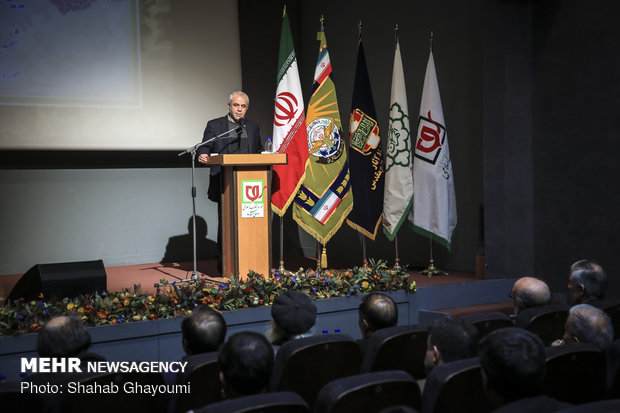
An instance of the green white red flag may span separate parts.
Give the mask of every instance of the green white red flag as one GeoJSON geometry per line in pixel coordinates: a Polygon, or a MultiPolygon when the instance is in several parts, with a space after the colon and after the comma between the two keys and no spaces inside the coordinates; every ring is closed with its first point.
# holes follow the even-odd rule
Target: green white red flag
{"type": "Polygon", "coordinates": [[[303,180],[308,156],[308,151],[303,99],[293,41],[288,16],[284,14],[280,42],[279,60],[274,114],[273,145],[274,152],[287,154],[288,163],[284,165],[274,165],[273,169],[271,202],[272,208],[278,215],[283,216],[296,194],[303,180]]]}

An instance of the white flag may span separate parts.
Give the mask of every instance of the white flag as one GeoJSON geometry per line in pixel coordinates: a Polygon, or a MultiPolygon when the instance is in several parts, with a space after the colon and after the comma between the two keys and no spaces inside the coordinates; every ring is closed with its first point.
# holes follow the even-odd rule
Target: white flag
{"type": "Polygon", "coordinates": [[[412,204],[413,191],[412,160],[410,126],[405,83],[400,48],[397,40],[394,61],[391,92],[391,101],[388,134],[388,143],[386,161],[385,184],[383,207],[383,230],[388,239],[393,240],[400,227],[405,220],[412,204]]]}
{"type": "Polygon", "coordinates": [[[450,250],[452,235],[457,223],[457,215],[453,175],[446,127],[441,102],[432,51],[429,56],[425,77],[416,138],[414,148],[413,183],[414,200],[412,209],[409,215],[409,219],[412,223],[416,232],[430,237],[450,250]]]}

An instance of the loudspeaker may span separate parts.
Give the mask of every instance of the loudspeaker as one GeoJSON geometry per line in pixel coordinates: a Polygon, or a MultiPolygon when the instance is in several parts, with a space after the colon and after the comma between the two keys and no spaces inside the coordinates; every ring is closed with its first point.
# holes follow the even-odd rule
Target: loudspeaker
{"type": "Polygon", "coordinates": [[[46,301],[65,297],[72,298],[81,294],[106,291],[107,277],[102,260],[94,261],[74,262],[50,264],[38,264],[29,269],[19,280],[9,295],[9,299],[15,300],[23,297],[28,300],[36,298],[42,293],[46,301]]]}

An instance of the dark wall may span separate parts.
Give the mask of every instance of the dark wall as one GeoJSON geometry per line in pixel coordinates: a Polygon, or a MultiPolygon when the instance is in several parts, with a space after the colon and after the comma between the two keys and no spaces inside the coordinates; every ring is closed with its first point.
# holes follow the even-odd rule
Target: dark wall
{"type": "Polygon", "coordinates": [[[620,29],[617,3],[609,0],[589,3],[572,1],[535,2],[533,10],[534,32],[533,38],[534,96],[533,160],[534,164],[534,208],[536,267],[538,272],[557,281],[560,288],[565,287],[568,264],[580,258],[597,259],[606,269],[610,277],[610,292],[620,296],[618,246],[620,199],[617,181],[620,174],[618,158],[620,122],[619,112],[620,86],[620,29]]]}
{"type": "Polygon", "coordinates": [[[578,259],[587,258],[598,260],[608,272],[610,281],[609,295],[617,296],[620,291],[616,242],[619,226],[616,216],[620,209],[620,196],[615,189],[620,170],[616,159],[618,124],[618,98],[620,90],[620,54],[617,47],[620,37],[617,8],[612,1],[596,2],[596,6],[576,1],[515,1],[489,0],[485,6],[484,91],[484,191],[487,274],[492,277],[533,275],[546,279],[554,291],[565,292],[569,265],[578,259]]]}
{"type": "Polygon", "coordinates": [[[484,26],[483,115],[484,122],[483,141],[485,255],[487,266],[486,277],[522,276],[535,274],[535,252],[533,242],[533,212],[532,117],[532,9],[529,1],[517,1],[491,0],[485,2],[484,26]]]}
{"type": "MultiPolygon", "coordinates": [[[[433,252],[436,263],[443,268],[474,271],[476,253],[480,252],[480,207],[482,203],[482,41],[482,4],[478,1],[438,1],[430,3],[419,1],[382,1],[380,7],[376,1],[288,1],[287,8],[294,37],[302,86],[306,103],[309,97],[318,51],[316,32],[320,29],[320,16],[325,16],[325,27],[343,125],[347,129],[351,106],[359,23],[362,19],[362,33],[371,83],[384,144],[386,138],[394,48],[394,28],[398,23],[407,90],[410,116],[414,125],[418,114],[426,65],[428,59],[430,30],[435,34],[433,50],[448,133],[455,178],[459,221],[450,255],[442,246],[434,245],[433,252]]],[[[252,99],[250,116],[260,121],[263,136],[271,136],[279,40],[284,1],[261,1],[239,0],[243,77],[244,87],[252,99]]],[[[428,264],[430,242],[404,227],[399,234],[400,257],[403,262],[419,266],[428,264]]],[[[328,255],[332,257],[362,257],[361,243],[358,235],[345,224],[328,245],[328,255]]],[[[381,232],[374,241],[367,242],[369,257],[394,260],[394,247],[381,232]]]]}

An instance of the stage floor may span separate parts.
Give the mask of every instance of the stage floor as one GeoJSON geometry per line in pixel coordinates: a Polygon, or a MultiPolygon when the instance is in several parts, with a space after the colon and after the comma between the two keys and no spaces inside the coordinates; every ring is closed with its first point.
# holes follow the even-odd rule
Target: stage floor
{"type": "MultiPolygon", "coordinates": [[[[119,291],[126,288],[132,289],[135,284],[140,284],[143,291],[151,293],[156,291],[155,285],[164,279],[170,282],[182,280],[190,278],[193,270],[193,262],[181,262],[177,263],[155,263],[134,265],[106,267],[107,281],[107,289],[111,291],[119,291]]],[[[421,269],[409,270],[410,281],[416,281],[417,287],[422,287],[467,282],[476,281],[477,279],[474,273],[451,271],[447,271],[450,275],[438,275],[431,277],[420,274],[421,269]]],[[[217,260],[203,260],[197,262],[197,271],[211,279],[218,281],[225,281],[225,278],[214,277],[209,274],[217,274],[217,260]]],[[[7,297],[22,274],[0,275],[0,297],[7,297]]],[[[285,268],[293,270],[301,267],[305,269],[316,267],[316,260],[305,258],[285,262],[285,268]]],[[[331,269],[336,270],[351,268],[361,263],[331,261],[329,264],[331,269]]]]}

